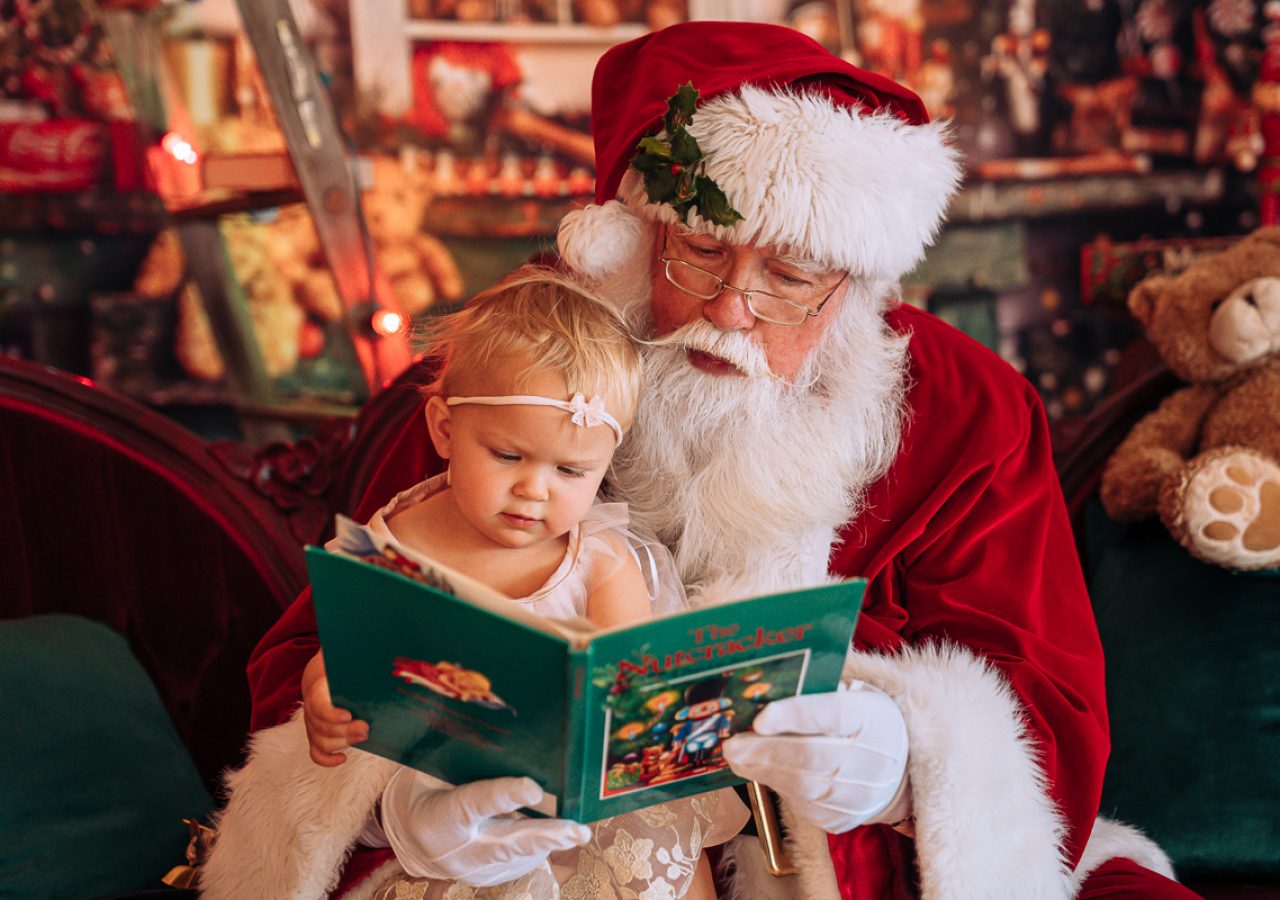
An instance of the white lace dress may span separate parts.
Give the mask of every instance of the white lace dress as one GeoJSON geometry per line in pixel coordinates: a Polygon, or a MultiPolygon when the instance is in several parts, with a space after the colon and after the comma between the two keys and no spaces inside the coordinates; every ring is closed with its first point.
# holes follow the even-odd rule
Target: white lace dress
{"type": "MultiPolygon", "coordinates": [[[[739,833],[749,814],[734,792],[726,789],[670,802],[592,823],[592,840],[582,848],[552,854],[548,863],[512,883],[484,888],[401,875],[379,887],[372,900],[625,900],[676,900],[684,896],[693,880],[694,866],[704,847],[720,844],[739,833]]],[[[643,571],[655,614],[684,609],[685,597],[669,552],[657,541],[645,541],[628,530],[628,511],[625,503],[597,503],[570,533],[565,558],[543,586],[529,596],[514,600],[539,615],[572,619],[585,615],[588,575],[600,567],[614,568],[627,562],[620,554],[627,551],[643,571]]],[[[386,521],[447,487],[441,474],[404,490],[370,518],[369,527],[392,543],[398,544],[386,521]]]]}

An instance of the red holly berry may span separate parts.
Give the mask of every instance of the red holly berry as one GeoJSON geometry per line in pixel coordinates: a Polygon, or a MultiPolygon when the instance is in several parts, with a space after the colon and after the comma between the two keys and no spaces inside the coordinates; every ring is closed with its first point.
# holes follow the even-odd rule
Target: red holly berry
{"type": "Polygon", "coordinates": [[[673,175],[678,176],[683,172],[684,168],[681,163],[676,162],[671,164],[670,170],[673,175]]]}

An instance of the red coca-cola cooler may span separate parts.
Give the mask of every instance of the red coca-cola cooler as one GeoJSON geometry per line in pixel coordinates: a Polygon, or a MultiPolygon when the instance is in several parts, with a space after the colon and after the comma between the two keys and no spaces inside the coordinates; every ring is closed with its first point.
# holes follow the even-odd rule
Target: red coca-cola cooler
{"type": "Polygon", "coordinates": [[[143,187],[136,136],[132,122],[106,123],[83,119],[59,119],[39,122],[0,122],[0,193],[18,194],[23,193],[75,192],[101,186],[111,186],[118,190],[135,190],[143,187]]]}

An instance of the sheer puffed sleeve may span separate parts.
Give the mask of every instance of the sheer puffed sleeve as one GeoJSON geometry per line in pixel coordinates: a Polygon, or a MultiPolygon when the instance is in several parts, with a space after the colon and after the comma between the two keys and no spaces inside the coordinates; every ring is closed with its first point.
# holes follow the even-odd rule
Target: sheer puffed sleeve
{"type": "Polygon", "coordinates": [[[638,534],[630,529],[628,509],[626,503],[612,502],[594,504],[583,522],[583,553],[592,568],[591,579],[597,583],[603,582],[621,566],[630,562],[639,567],[648,592],[653,616],[659,616],[688,609],[686,595],[671,554],[658,540],[638,534]]]}

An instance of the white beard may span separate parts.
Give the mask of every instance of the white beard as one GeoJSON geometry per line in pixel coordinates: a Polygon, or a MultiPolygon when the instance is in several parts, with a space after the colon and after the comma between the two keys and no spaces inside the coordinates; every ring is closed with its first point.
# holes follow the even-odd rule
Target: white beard
{"type": "MultiPolygon", "coordinates": [[[[866,488],[886,472],[897,453],[904,418],[908,337],[896,335],[883,321],[888,285],[852,283],[832,325],[793,385],[771,377],[715,377],[693,368],[680,345],[644,346],[646,382],[634,424],[615,457],[609,480],[613,497],[629,503],[634,528],[656,536],[672,550],[681,576],[695,602],[711,602],[825,582],[830,551],[841,527],[861,512],[866,488]]],[[[651,334],[647,254],[635,266],[600,286],[600,294],[622,304],[637,334],[651,334]]]]}

